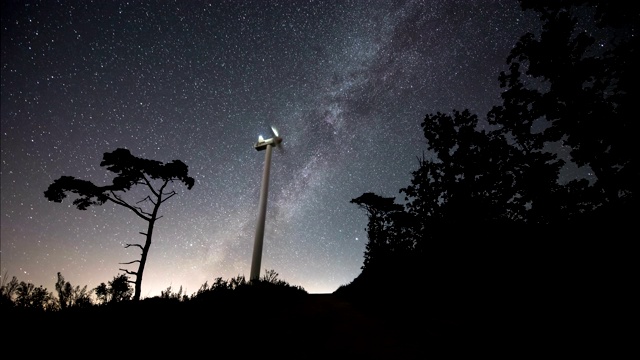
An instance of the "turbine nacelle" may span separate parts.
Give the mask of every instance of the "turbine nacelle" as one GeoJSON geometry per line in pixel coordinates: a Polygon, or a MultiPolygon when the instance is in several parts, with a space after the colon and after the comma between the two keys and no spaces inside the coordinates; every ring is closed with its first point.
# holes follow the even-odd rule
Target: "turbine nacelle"
{"type": "Polygon", "coordinates": [[[282,142],[282,138],[278,136],[278,134],[277,130],[273,127],[271,127],[272,131],[275,136],[273,138],[267,139],[265,140],[263,136],[259,134],[259,138],[258,141],[254,146],[254,148],[258,151],[264,150],[269,146],[277,146],[282,142]]]}

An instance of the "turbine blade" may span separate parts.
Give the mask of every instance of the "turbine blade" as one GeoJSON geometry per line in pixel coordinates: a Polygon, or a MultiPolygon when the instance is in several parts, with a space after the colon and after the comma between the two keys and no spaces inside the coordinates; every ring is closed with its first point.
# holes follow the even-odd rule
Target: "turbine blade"
{"type": "Polygon", "coordinates": [[[272,126],[271,127],[271,128],[275,136],[278,137],[279,135],[277,130],[272,126]]]}

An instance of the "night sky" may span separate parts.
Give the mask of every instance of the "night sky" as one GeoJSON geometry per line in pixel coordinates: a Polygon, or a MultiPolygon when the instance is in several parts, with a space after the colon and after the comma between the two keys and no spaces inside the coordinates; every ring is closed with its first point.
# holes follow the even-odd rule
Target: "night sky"
{"type": "Polygon", "coordinates": [[[142,298],[158,295],[170,286],[189,295],[216,278],[249,277],[264,156],[253,147],[259,136],[271,137],[270,126],[278,129],[284,145],[273,152],[262,268],[275,270],[281,279],[313,293],[332,292],[360,275],[366,241],[367,215],[349,200],[371,191],[383,196],[400,196],[399,189],[407,185],[426,146],[420,125],[426,114],[468,109],[482,117],[500,101],[499,71],[506,70],[506,56],[521,35],[540,29],[535,14],[522,12],[517,1],[288,1],[2,1],[1,142],[1,264],[3,280],[13,277],[54,291],[58,271],[73,285],[91,289],[121,273],[119,263],[139,259],[139,250],[122,246],[127,243],[143,243],[146,223],[126,208],[110,203],[81,212],[71,204],[72,196],[62,203],[49,202],[42,194],[56,178],[67,174],[105,186],[115,176],[99,165],[104,153],[125,147],[138,157],[167,162],[177,159],[187,164],[196,182],[191,191],[177,182],[173,189],[179,193],[162,206],[143,278],[142,298]]]}

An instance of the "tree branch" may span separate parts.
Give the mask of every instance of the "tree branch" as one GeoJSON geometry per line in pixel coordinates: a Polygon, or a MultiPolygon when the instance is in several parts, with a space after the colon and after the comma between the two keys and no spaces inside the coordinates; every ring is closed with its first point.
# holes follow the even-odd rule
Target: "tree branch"
{"type": "MultiPolygon", "coordinates": [[[[155,196],[158,197],[160,196],[158,192],[154,189],[151,183],[145,174],[142,174],[142,178],[148,187],[155,196]]],[[[161,191],[160,192],[161,194],[161,191]]]]}
{"type": "Polygon", "coordinates": [[[142,245],[138,244],[125,244],[125,248],[133,247],[137,247],[141,249],[142,250],[144,250],[142,245]]]}
{"type": "Polygon", "coordinates": [[[174,192],[176,191],[172,191],[172,192],[165,194],[168,195],[167,197],[161,200],[161,203],[163,203],[178,193],[174,192]]]}
{"type": "Polygon", "coordinates": [[[135,263],[139,263],[141,261],[139,260],[133,260],[133,261],[122,263],[118,263],[122,265],[127,265],[135,263]]]}
{"type": "Polygon", "coordinates": [[[137,202],[137,204],[148,200],[149,201],[155,206],[157,204],[149,197],[151,196],[147,196],[141,200],[137,202]]]}
{"type": "Polygon", "coordinates": [[[137,276],[137,272],[135,272],[122,268],[119,269],[119,270],[124,272],[130,275],[134,275],[137,276]]]}
{"type": "Polygon", "coordinates": [[[125,207],[130,209],[131,210],[137,215],[147,221],[151,220],[149,214],[145,213],[141,208],[133,206],[124,201],[111,190],[111,192],[110,190],[111,196],[105,194],[108,200],[109,200],[117,204],[125,207]]]}

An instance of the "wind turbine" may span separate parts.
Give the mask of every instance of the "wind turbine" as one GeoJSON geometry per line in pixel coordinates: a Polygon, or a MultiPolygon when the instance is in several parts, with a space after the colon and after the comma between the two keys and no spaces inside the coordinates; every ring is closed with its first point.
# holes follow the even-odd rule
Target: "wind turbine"
{"type": "Polygon", "coordinates": [[[259,204],[259,212],[256,231],[255,235],[253,253],[250,276],[250,281],[259,280],[262,252],[264,235],[266,211],[270,168],[272,149],[274,147],[280,146],[282,139],[279,135],[276,129],[272,125],[271,129],[275,137],[265,140],[260,134],[258,141],[253,147],[258,151],[266,150],[259,204]]]}

